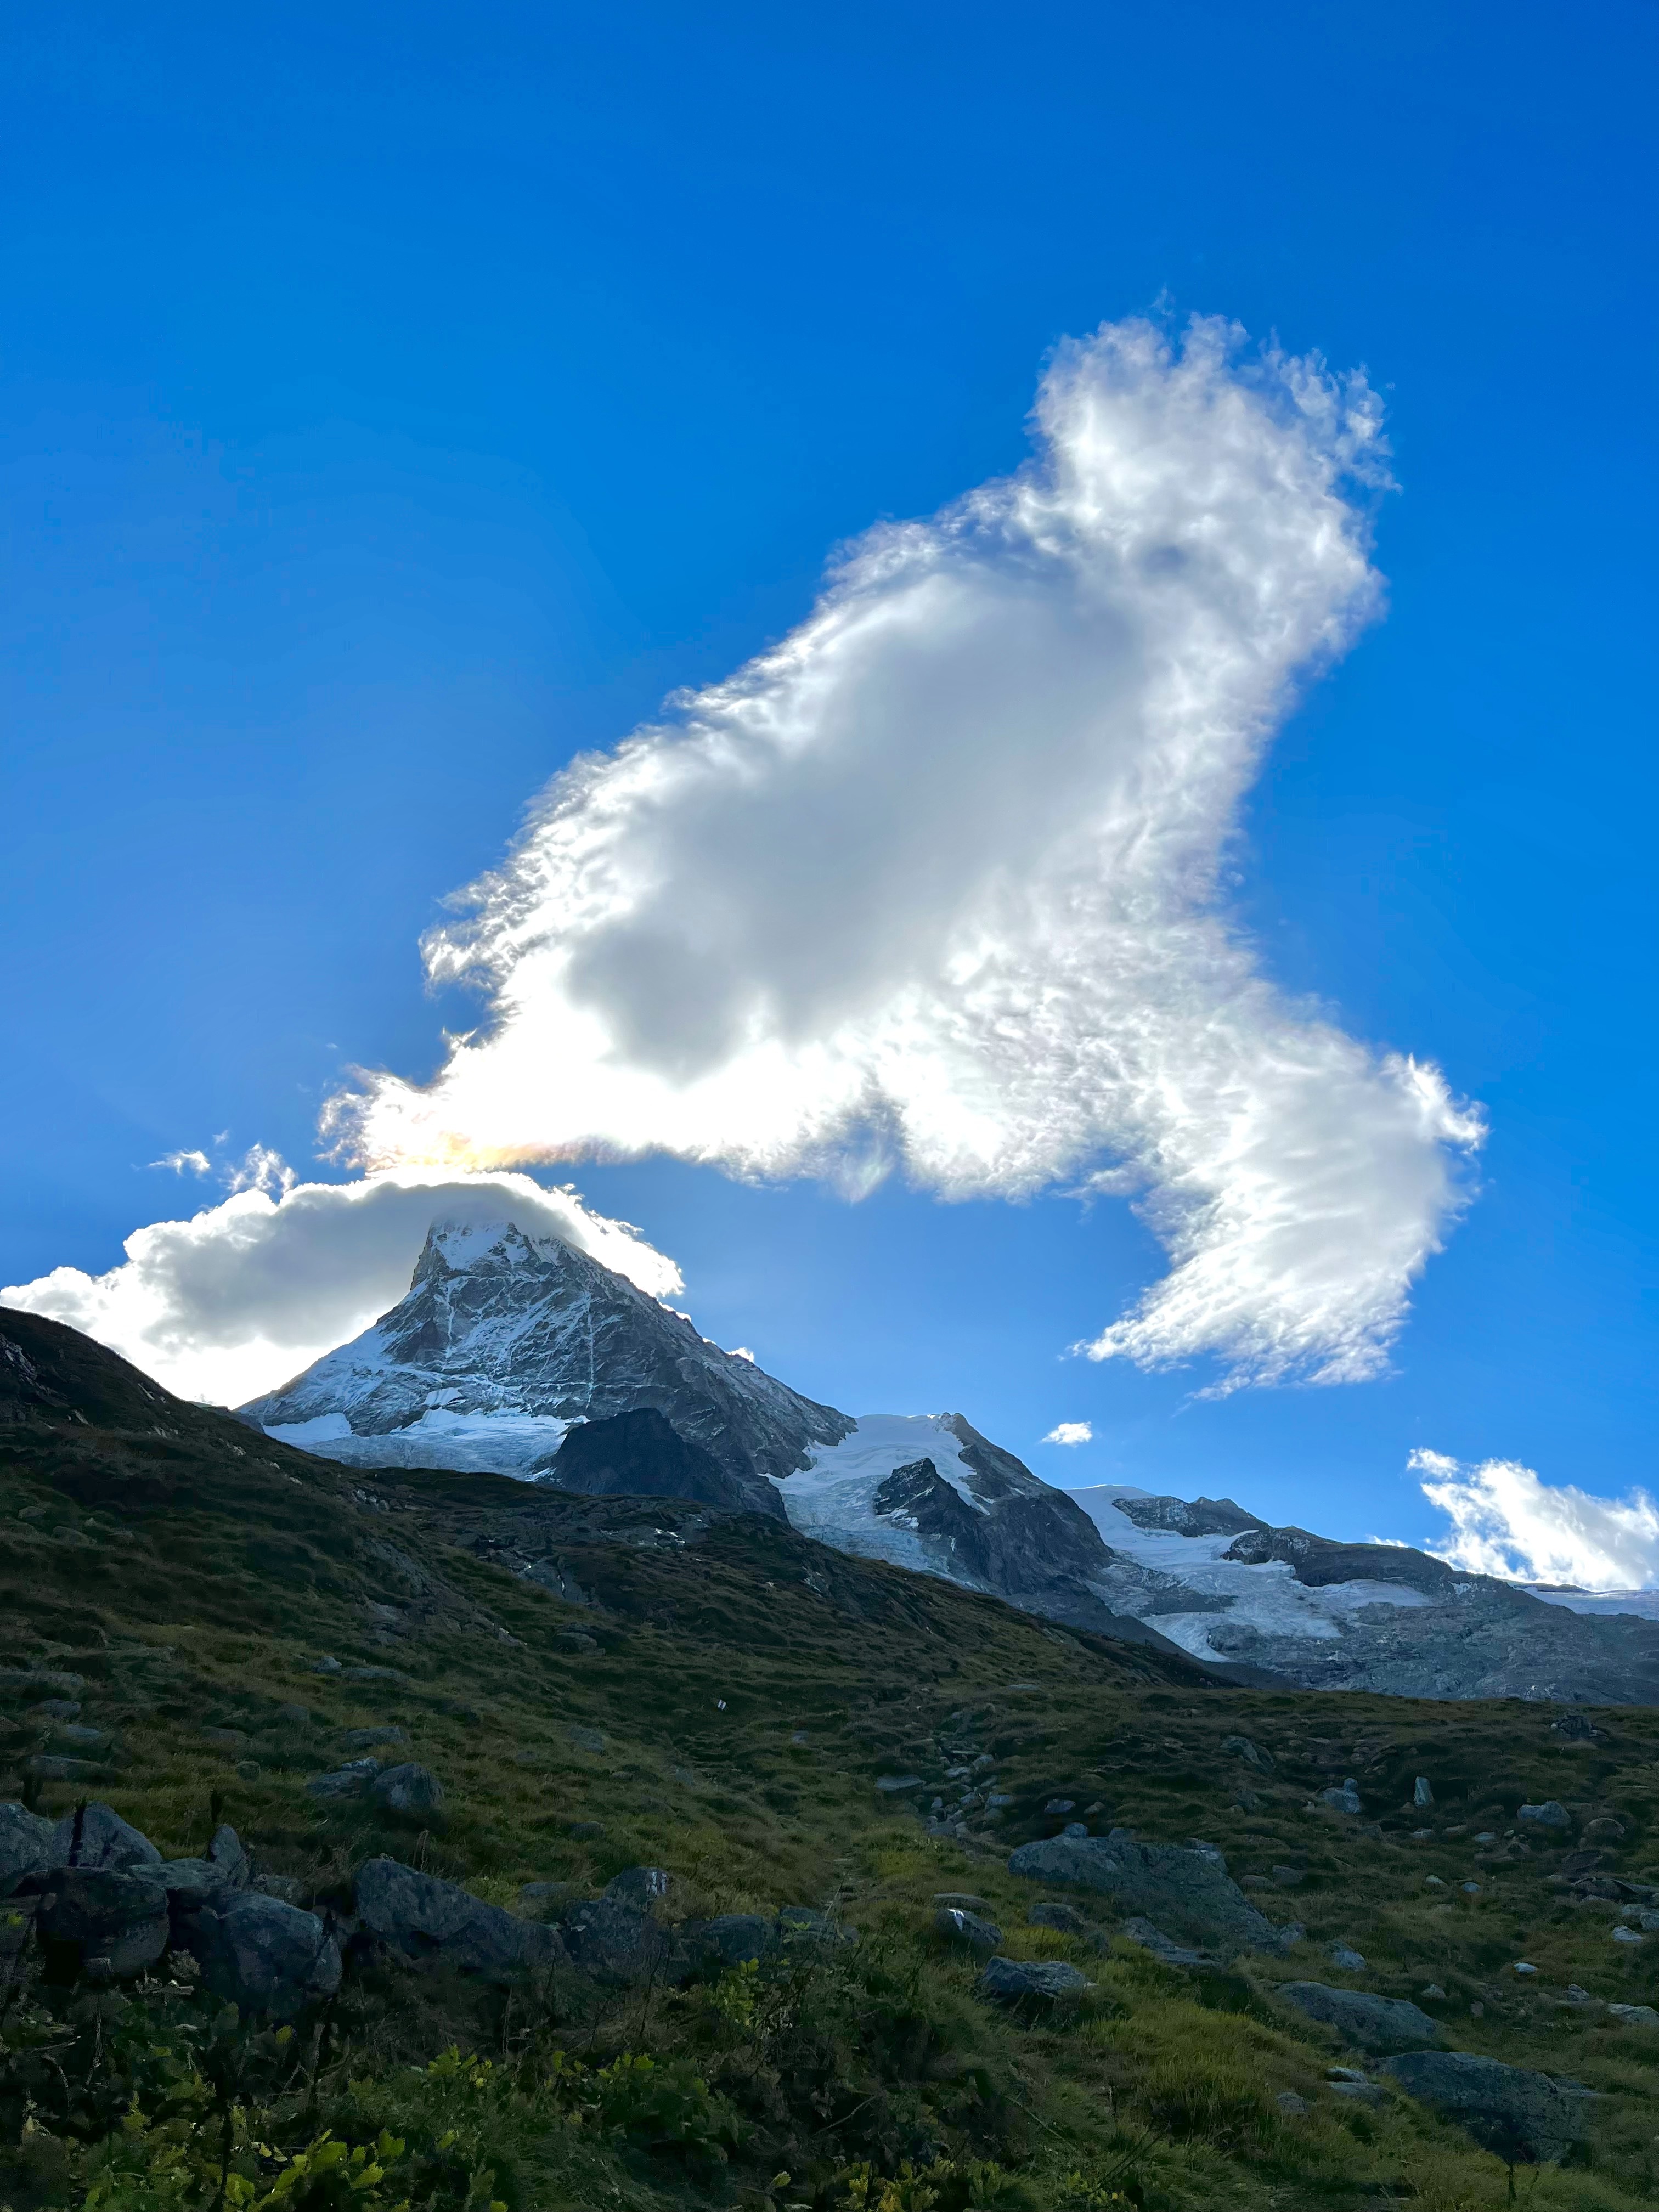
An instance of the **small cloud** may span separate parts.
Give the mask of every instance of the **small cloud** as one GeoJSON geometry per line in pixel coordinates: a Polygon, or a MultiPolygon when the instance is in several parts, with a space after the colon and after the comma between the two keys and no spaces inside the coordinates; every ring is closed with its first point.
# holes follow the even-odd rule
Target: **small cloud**
{"type": "Polygon", "coordinates": [[[746,1346],[740,1346],[732,1348],[732,1355],[744,1359],[753,1364],[755,1361],[755,1355],[751,1349],[746,1346]]]}
{"type": "Polygon", "coordinates": [[[1408,1466],[1421,1477],[1423,1492],[1453,1523],[1449,1542],[1429,1548],[1455,1568],[1507,1579],[1609,1590],[1650,1587],[1659,1577],[1659,1506],[1639,1487],[1622,1498],[1600,1498],[1568,1485],[1551,1486],[1520,1462],[1491,1459],[1474,1466],[1421,1449],[1412,1453],[1408,1466]]]}
{"type": "Polygon", "coordinates": [[[268,1195],[276,1193],[285,1194],[295,1186],[296,1175],[277,1152],[256,1141],[239,1164],[229,1170],[225,1179],[227,1188],[233,1194],[248,1190],[258,1190],[268,1195]]]}
{"type": "Polygon", "coordinates": [[[1080,1445],[1092,1441],[1093,1434],[1091,1424],[1086,1421],[1068,1421],[1060,1423],[1042,1438],[1043,1442],[1068,1447],[1080,1445]]]}
{"type": "Polygon", "coordinates": [[[188,1171],[198,1176],[205,1176],[211,1171],[211,1163],[207,1154],[198,1149],[179,1149],[146,1164],[152,1169],[167,1169],[179,1175],[188,1171]]]}

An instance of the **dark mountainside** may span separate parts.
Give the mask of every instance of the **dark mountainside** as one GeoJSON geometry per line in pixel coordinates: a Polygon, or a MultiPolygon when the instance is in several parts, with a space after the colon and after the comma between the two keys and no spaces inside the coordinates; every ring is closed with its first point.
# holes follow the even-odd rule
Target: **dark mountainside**
{"type": "Polygon", "coordinates": [[[0,1808],[0,2203],[19,2212],[285,2212],[733,2207],[743,2212],[1087,2212],[1411,2203],[1467,2212],[1509,2202],[1512,2161],[1546,2160],[1520,2187],[1538,2207],[1617,2212],[1651,2202],[1655,2011],[1647,1948],[1659,1923],[1659,1715],[1643,1710],[1437,1703],[1220,1685],[1184,1661],[1057,1626],[944,1581],[823,1549],[774,1518],[685,1500],[584,1495],[473,1474],[349,1469],[260,1438],[231,1417],[184,1404],[72,1330],[0,1313],[0,1754],[17,1802],[0,1808]]]}

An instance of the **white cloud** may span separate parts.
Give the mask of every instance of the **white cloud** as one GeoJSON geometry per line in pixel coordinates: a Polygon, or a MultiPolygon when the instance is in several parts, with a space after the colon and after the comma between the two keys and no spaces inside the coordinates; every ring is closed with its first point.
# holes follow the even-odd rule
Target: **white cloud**
{"type": "Polygon", "coordinates": [[[204,1176],[211,1171],[212,1164],[208,1155],[198,1149],[180,1149],[167,1154],[148,1164],[150,1168],[166,1168],[181,1176],[186,1170],[198,1176],[204,1176]]]}
{"type": "Polygon", "coordinates": [[[1471,1466],[1432,1451],[1417,1450],[1411,1455],[1410,1468],[1425,1476],[1423,1493],[1452,1521],[1452,1539],[1437,1554],[1461,1569],[1506,1578],[1607,1590],[1650,1588],[1659,1577],[1659,1506],[1640,1488],[1619,1499],[1601,1498],[1571,1486],[1547,1486],[1532,1469],[1511,1461],[1491,1460],[1471,1466]]]}
{"type": "Polygon", "coordinates": [[[1092,1441],[1093,1434],[1091,1424],[1085,1421],[1060,1422],[1043,1437],[1042,1442],[1064,1446],[1078,1446],[1092,1441]]]}
{"type": "Polygon", "coordinates": [[[724,684],[671,701],[668,718],[555,778],[517,849],[424,948],[434,980],[471,979],[489,993],[488,1025],[458,1040],[430,1087],[373,1074],[331,1112],[343,1155],[370,1166],[499,1164],[665,1151],[748,1176],[824,1173],[856,1195],[895,1167],[945,1196],[1023,1196],[1095,1172],[1094,1188],[1133,1191],[1173,1256],[1173,1271],[1087,1349],[1152,1364],[1214,1353],[1231,1378],[1352,1380],[1378,1371],[1419,1273],[1459,1204],[1455,1164],[1482,1133],[1433,1066],[1370,1048],[1274,991],[1216,902],[1220,866],[1267,741],[1301,680],[1342,651],[1380,605],[1364,510],[1382,476],[1377,404],[1362,380],[1272,352],[1249,357],[1236,328],[1196,321],[1177,347],[1143,320],[1062,347],[1038,394],[1034,461],[922,522],[880,527],[851,547],[800,628],[724,684]]]}
{"type": "Polygon", "coordinates": [[[483,1222],[510,1216],[526,1230],[554,1234],[623,1273],[654,1296],[682,1290],[679,1269],[627,1226],[590,1212],[573,1192],[545,1189],[524,1175],[400,1170],[343,1184],[283,1182],[276,1155],[261,1152],[266,1188],[252,1180],[223,1202],[188,1219],[155,1223],[125,1240],[126,1261],[100,1276],[64,1267],[31,1283],[0,1289],[0,1301],[60,1319],[117,1350],[179,1394],[233,1405],[273,1388],[367,1326],[403,1296],[428,1226],[435,1218],[483,1222]]]}

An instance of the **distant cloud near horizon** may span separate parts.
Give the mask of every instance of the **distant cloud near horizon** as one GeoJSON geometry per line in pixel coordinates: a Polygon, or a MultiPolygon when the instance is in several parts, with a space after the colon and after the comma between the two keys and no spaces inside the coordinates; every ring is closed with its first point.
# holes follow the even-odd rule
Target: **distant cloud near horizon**
{"type": "Polygon", "coordinates": [[[100,1276],[65,1266],[31,1283],[0,1289],[0,1302],[59,1319],[116,1350],[179,1395],[233,1406],[274,1388],[367,1327],[403,1297],[431,1222],[443,1218],[479,1222],[510,1218],[528,1233],[556,1235],[662,1297],[684,1290],[679,1268],[628,1226],[592,1212],[573,1191],[548,1190],[523,1175],[399,1170],[345,1184],[299,1183],[276,1153],[256,1145],[236,1172],[246,1178],[226,1200],[187,1219],[153,1223],[125,1240],[126,1260],[100,1276]]]}
{"type": "Polygon", "coordinates": [[[330,1114],[342,1155],[366,1167],[471,1168],[663,1151],[749,1177],[814,1173],[857,1196],[893,1170],[949,1199],[1063,1188],[1133,1199],[1170,1254],[1170,1272],[1082,1349],[1152,1366],[1211,1356],[1220,1382],[1353,1381],[1382,1372],[1415,1279],[1462,1203],[1458,1170],[1484,1132],[1432,1064],[1371,1048],[1273,988],[1219,902],[1220,868],[1267,741],[1304,682],[1343,651],[1380,605],[1368,551],[1367,501],[1384,480],[1377,404],[1362,379],[1270,350],[1250,355],[1235,327],[1195,320],[1179,343],[1133,319],[1060,347],[1037,396],[1034,461],[924,521],[879,526],[847,551],[801,627],[724,683],[671,701],[667,718],[556,777],[517,848],[424,948],[432,977],[482,985],[489,1012],[428,1086],[370,1073],[330,1114]]]}
{"type": "Polygon", "coordinates": [[[1511,1580],[1575,1585],[1587,1589],[1631,1590],[1652,1587],[1659,1577],[1659,1506],[1639,1487],[1620,1500],[1596,1497],[1570,1485],[1551,1486],[1519,1462],[1493,1459],[1471,1466],[1430,1449],[1413,1452],[1409,1468],[1423,1477],[1422,1492],[1453,1522],[1450,1541],[1430,1550],[1457,1568],[1511,1580]]]}
{"type": "Polygon", "coordinates": [[[1062,1446],[1074,1447],[1093,1441],[1092,1425],[1086,1421],[1066,1421],[1060,1423],[1042,1438],[1042,1442],[1062,1446]]]}

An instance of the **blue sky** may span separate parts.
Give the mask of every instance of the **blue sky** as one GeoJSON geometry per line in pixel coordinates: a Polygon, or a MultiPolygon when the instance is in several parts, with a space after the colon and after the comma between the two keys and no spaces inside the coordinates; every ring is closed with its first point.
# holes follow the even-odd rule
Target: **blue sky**
{"type": "Polygon", "coordinates": [[[1166,1273],[1158,1240],[1119,1198],[941,1199],[896,1174],[857,1205],[799,1175],[754,1184],[668,1158],[556,1170],[678,1260],[699,1323],[806,1390],[856,1410],[957,1407],[1053,1479],[1212,1491],[1333,1534],[1430,1534],[1409,1452],[1515,1460],[1600,1494],[1648,1480],[1654,1392],[1652,875],[1654,19],[1650,9],[1272,7],[794,10],[366,9],[245,15],[65,8],[13,37],[4,88],[0,474],[5,501],[0,905],[9,986],[0,1006],[0,1281],[113,1267],[131,1230],[220,1194],[144,1164],[181,1146],[234,1161],[257,1140],[315,1175],[318,1111],[355,1065],[428,1079],[475,1003],[425,989],[416,945],[447,895],[498,862],[538,788],[578,751],[615,744],[677,688],[715,684],[806,617],[830,549],[882,520],[925,516],[1025,459],[1032,395],[1056,343],[1139,313],[1220,315],[1367,377],[1384,405],[1397,484],[1375,517],[1388,607],[1279,730],[1227,848],[1226,911],[1266,976],[1364,1043],[1425,1057],[1490,1121],[1470,1207],[1423,1274],[1382,1378],[1202,1395],[1213,1360],[1162,1370],[1070,1357],[1166,1273]],[[1037,1440],[1060,1419],[1091,1421],[1094,1442],[1067,1453],[1037,1440]]]}

